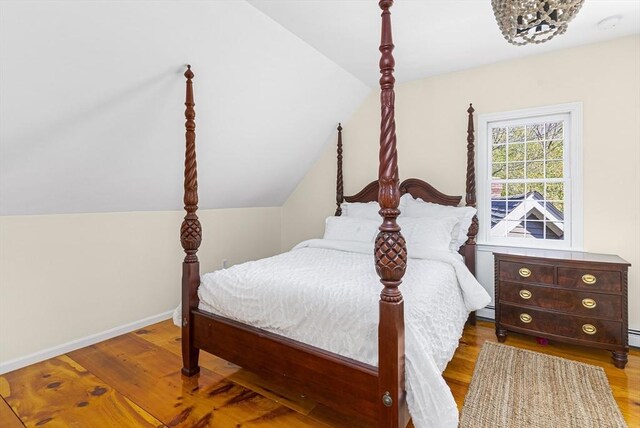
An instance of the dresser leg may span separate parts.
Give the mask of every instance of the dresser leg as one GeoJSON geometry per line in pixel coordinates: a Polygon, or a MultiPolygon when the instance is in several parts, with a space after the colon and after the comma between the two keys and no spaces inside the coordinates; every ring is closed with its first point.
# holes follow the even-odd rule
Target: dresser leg
{"type": "Polygon", "coordinates": [[[505,342],[507,335],[507,330],[499,328],[496,328],[496,335],[499,342],[501,343],[505,342]]]}
{"type": "Polygon", "coordinates": [[[623,351],[612,351],[612,357],[615,367],[622,369],[624,369],[627,363],[628,359],[628,357],[627,352],[623,351]]]}

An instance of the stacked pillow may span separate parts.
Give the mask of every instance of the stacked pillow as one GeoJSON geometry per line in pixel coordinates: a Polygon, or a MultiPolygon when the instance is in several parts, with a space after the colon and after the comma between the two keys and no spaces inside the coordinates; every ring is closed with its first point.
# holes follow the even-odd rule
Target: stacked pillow
{"type": "Polygon", "coordinates": [[[324,239],[365,242],[373,242],[378,232],[380,221],[365,218],[341,216],[326,217],[324,239]]]}
{"type": "MultiPolygon", "coordinates": [[[[379,213],[380,208],[378,202],[374,201],[375,202],[357,203],[342,202],[341,207],[343,216],[364,218],[376,220],[381,220],[381,217],[379,213]]],[[[400,200],[399,208],[401,212],[404,212],[407,199],[403,196],[400,200]]]]}
{"type": "MultiPolygon", "coordinates": [[[[409,193],[401,196],[399,209],[402,211],[398,221],[409,247],[419,245],[430,248],[457,252],[460,247],[466,242],[468,230],[476,213],[476,209],[472,207],[461,207],[447,206],[426,202],[421,199],[414,199],[409,193]]],[[[378,232],[378,228],[381,223],[381,218],[378,212],[379,208],[378,202],[358,203],[345,203],[341,204],[342,210],[342,217],[329,217],[326,222],[325,239],[351,240],[363,242],[373,242],[378,232]]]]}
{"type": "MultiPolygon", "coordinates": [[[[453,229],[458,223],[458,219],[454,217],[437,218],[429,217],[415,218],[399,217],[398,222],[409,248],[427,248],[445,251],[449,251],[453,229]]],[[[324,239],[373,243],[378,233],[381,220],[375,220],[364,218],[339,216],[326,218],[324,239]]]]}
{"type": "Polygon", "coordinates": [[[380,220],[381,218],[378,212],[380,208],[378,202],[356,203],[343,202],[341,205],[342,212],[342,216],[346,217],[361,218],[375,220],[380,220]]]}
{"type": "Polygon", "coordinates": [[[426,202],[419,198],[415,200],[410,194],[406,194],[401,197],[405,199],[403,215],[409,217],[422,218],[426,217],[433,218],[443,218],[452,217],[458,220],[452,231],[449,250],[457,252],[467,239],[467,234],[473,218],[477,211],[474,207],[446,206],[434,203],[426,202]]]}
{"type": "Polygon", "coordinates": [[[452,231],[458,222],[457,218],[451,217],[438,218],[428,217],[414,217],[400,216],[397,221],[401,228],[409,250],[420,247],[444,251],[449,251],[451,241],[452,231]]]}

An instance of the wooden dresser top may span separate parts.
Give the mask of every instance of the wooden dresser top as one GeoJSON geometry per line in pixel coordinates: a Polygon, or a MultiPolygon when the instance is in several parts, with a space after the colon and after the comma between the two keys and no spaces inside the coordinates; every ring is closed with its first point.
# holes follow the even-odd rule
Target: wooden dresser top
{"type": "Polygon", "coordinates": [[[552,250],[544,249],[510,248],[505,248],[497,251],[493,251],[494,255],[517,256],[535,258],[553,259],[558,260],[584,262],[607,263],[631,266],[629,262],[616,255],[606,254],[600,254],[575,251],[552,250]]]}

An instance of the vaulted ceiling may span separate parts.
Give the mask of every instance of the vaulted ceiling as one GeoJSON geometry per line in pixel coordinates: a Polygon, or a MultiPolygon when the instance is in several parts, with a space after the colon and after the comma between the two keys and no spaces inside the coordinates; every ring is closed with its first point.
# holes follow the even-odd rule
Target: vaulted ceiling
{"type": "Polygon", "coordinates": [[[337,121],[345,121],[371,89],[356,78],[245,1],[204,2],[198,1],[61,1],[1,1],[0,16],[0,215],[181,209],[184,150],[184,65],[191,62],[194,73],[199,174],[200,208],[281,206],[328,142],[334,138],[337,121]]]}
{"type": "MultiPolygon", "coordinates": [[[[195,75],[197,136],[201,208],[281,206],[326,145],[333,142],[336,122],[347,120],[378,80],[379,10],[375,1],[358,0],[138,1],[41,1],[0,1],[0,215],[181,209],[184,139],[184,65],[191,62],[195,75]]],[[[520,47],[509,46],[497,29],[489,0],[397,0],[393,12],[398,79],[403,81],[640,32],[640,1],[588,0],[566,34],[544,45],[520,47]],[[596,23],[613,14],[623,18],[614,29],[601,30],[596,23]]]]}

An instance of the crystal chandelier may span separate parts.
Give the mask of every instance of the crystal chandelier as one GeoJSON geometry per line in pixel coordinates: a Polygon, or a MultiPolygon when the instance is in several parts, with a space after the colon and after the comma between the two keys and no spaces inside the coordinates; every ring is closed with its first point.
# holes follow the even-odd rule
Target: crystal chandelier
{"type": "Polygon", "coordinates": [[[519,46],[532,43],[537,44],[543,43],[566,31],[569,23],[575,16],[580,9],[584,0],[492,0],[493,11],[502,34],[509,43],[519,46]]]}

